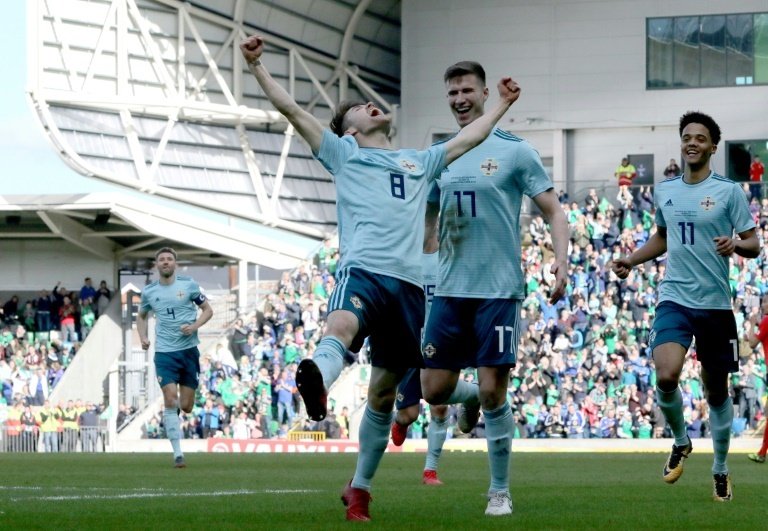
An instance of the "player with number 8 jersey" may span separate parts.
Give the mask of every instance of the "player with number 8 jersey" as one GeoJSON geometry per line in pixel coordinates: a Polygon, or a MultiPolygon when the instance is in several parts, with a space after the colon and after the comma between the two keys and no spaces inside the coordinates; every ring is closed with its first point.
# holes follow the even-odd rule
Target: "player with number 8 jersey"
{"type": "Polygon", "coordinates": [[[327,416],[327,391],[340,375],[346,350],[359,350],[365,337],[370,337],[372,370],[367,402],[360,426],[360,440],[356,472],[341,494],[348,520],[370,520],[369,506],[371,484],[388,441],[397,385],[408,368],[421,366],[420,331],[425,316],[420,261],[424,232],[425,201],[428,187],[443,168],[483,141],[521,92],[512,78],[503,77],[497,85],[500,101],[487,116],[444,144],[422,151],[407,149],[394,150],[390,138],[392,117],[371,102],[349,101],[338,104],[328,130],[313,115],[301,108],[293,98],[269,73],[261,60],[265,40],[257,35],[243,40],[240,47],[249,69],[270,101],[286,118],[309,145],[313,153],[335,178],[341,256],[336,285],[329,301],[325,332],[312,358],[302,360],[297,370],[296,382],[310,418],[318,422],[327,416]]]}

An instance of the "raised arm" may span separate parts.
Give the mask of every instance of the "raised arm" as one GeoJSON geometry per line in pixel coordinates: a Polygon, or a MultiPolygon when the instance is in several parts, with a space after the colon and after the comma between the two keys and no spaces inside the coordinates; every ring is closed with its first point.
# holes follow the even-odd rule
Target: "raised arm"
{"type": "Polygon", "coordinates": [[[274,80],[261,62],[260,58],[263,52],[264,40],[261,36],[251,36],[240,43],[240,49],[247,63],[249,70],[255,77],[267,97],[275,108],[284,115],[297,131],[308,143],[315,154],[319,151],[324,128],[320,122],[311,114],[301,108],[282,86],[274,80]]]}
{"type": "Polygon", "coordinates": [[[459,134],[445,143],[446,155],[446,164],[449,164],[468,151],[481,143],[490,133],[498,121],[518,98],[520,94],[520,88],[515,81],[508,77],[500,79],[498,86],[500,101],[493,109],[487,112],[462,129],[459,134]]]}

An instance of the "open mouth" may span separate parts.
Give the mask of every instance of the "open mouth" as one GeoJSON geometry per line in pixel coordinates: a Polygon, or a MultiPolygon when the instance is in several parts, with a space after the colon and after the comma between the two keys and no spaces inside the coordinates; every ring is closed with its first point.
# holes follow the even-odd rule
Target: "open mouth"
{"type": "Polygon", "coordinates": [[[471,109],[472,108],[467,106],[465,107],[456,107],[454,108],[457,115],[462,116],[468,114],[471,109]]]}

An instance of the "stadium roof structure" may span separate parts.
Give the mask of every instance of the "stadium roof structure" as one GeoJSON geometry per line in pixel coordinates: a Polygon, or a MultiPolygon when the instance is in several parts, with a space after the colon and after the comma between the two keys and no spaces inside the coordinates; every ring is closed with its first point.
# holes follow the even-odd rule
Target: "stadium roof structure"
{"type": "MultiPolygon", "coordinates": [[[[266,225],[265,234],[280,228],[279,238],[291,233],[318,241],[336,232],[335,189],[331,178],[281,115],[269,103],[244,64],[238,45],[248,34],[264,34],[267,44],[263,61],[301,106],[325,122],[338,101],[354,98],[373,101],[388,111],[396,111],[400,95],[400,0],[234,0],[188,1],[168,0],[31,0],[28,4],[28,97],[49,139],[64,161],[75,171],[150,195],[168,198],[185,205],[243,220],[266,225]]],[[[165,229],[147,211],[143,214],[112,201],[115,217],[147,233],[157,230],[143,224],[154,219],[159,233],[165,229]]],[[[121,247],[130,248],[134,243],[115,241],[121,247]]]]}
{"type": "Polygon", "coordinates": [[[0,195],[0,207],[5,223],[0,224],[0,239],[63,239],[91,254],[109,260],[113,259],[121,269],[142,270],[152,267],[154,250],[163,246],[171,246],[178,252],[180,262],[220,265],[242,260],[277,269],[288,269],[309,256],[316,249],[316,240],[284,229],[235,218],[203,209],[181,211],[173,207],[171,201],[138,193],[118,193],[98,192],[87,194],[37,195],[0,195]]]}

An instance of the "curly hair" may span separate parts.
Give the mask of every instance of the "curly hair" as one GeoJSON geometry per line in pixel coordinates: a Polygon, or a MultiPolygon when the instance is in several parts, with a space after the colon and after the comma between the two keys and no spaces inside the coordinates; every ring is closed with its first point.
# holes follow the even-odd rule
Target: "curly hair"
{"type": "Polygon", "coordinates": [[[721,141],[721,131],[719,126],[711,116],[697,111],[689,111],[683,115],[680,119],[679,133],[682,138],[683,129],[688,125],[692,123],[700,124],[707,128],[710,134],[713,144],[716,145],[721,141]]]}

